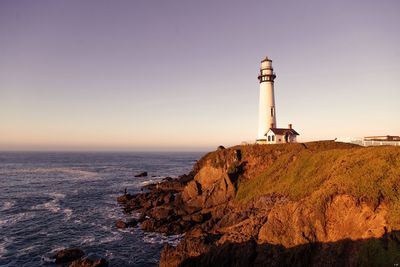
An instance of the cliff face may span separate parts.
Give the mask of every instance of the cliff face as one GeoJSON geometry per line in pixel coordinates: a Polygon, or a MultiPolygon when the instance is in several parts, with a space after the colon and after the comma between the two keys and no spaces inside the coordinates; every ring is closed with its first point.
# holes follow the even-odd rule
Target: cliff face
{"type": "MultiPolygon", "coordinates": [[[[166,246],[162,252],[160,266],[283,266],[287,265],[302,266],[306,265],[353,266],[387,266],[400,263],[399,221],[400,217],[400,147],[375,147],[367,148],[332,142],[316,142],[303,144],[239,146],[206,154],[196,165],[192,173],[191,179],[187,179],[175,193],[175,199],[168,204],[154,205],[143,212],[153,218],[154,210],[168,208],[168,215],[154,221],[153,225],[160,223],[162,229],[167,221],[170,229],[178,229],[187,234],[177,247],[166,246]],[[186,225],[180,228],[175,225],[186,225]]],[[[145,229],[160,232],[160,226],[145,229]]]]}
{"type": "Polygon", "coordinates": [[[314,208],[303,201],[291,202],[283,204],[278,204],[274,206],[267,216],[267,221],[261,228],[258,235],[259,242],[277,245],[282,245],[288,248],[312,242],[334,242],[346,239],[352,240],[382,237],[390,228],[386,218],[387,218],[388,209],[386,204],[381,204],[377,207],[373,207],[363,202],[359,202],[353,197],[346,195],[336,195],[327,205],[322,217],[325,221],[321,221],[319,211],[314,208]]]}

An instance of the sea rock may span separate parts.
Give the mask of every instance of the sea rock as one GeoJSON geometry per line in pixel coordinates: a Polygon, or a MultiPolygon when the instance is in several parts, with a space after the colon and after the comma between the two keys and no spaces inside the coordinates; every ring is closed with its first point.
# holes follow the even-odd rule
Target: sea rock
{"type": "Polygon", "coordinates": [[[77,248],[70,248],[66,249],[63,249],[59,251],[57,251],[53,257],[54,257],[55,261],[55,263],[65,263],[69,262],[82,258],[85,254],[81,249],[77,248]]]}
{"type": "Polygon", "coordinates": [[[149,214],[151,217],[159,221],[161,220],[165,220],[166,219],[173,213],[173,209],[171,207],[167,206],[159,206],[161,207],[156,207],[151,210],[149,214]]]}
{"type": "Polygon", "coordinates": [[[108,261],[102,258],[101,259],[93,260],[86,258],[82,259],[76,260],[67,265],[70,267],[108,267],[109,265],[108,261]]]}
{"type": "Polygon", "coordinates": [[[131,219],[126,223],[127,227],[135,227],[139,222],[139,220],[135,219],[131,219]]]}
{"type": "Polygon", "coordinates": [[[148,172],[144,171],[146,172],[142,172],[135,175],[134,177],[147,177],[148,176],[148,172]]]}
{"type": "Polygon", "coordinates": [[[120,220],[119,219],[116,223],[116,227],[122,229],[126,228],[128,226],[124,221],[120,220]]]}
{"type": "Polygon", "coordinates": [[[129,194],[123,194],[125,195],[118,196],[117,199],[118,203],[123,204],[127,203],[128,201],[132,199],[133,196],[129,194]]]}
{"type": "Polygon", "coordinates": [[[146,219],[141,223],[141,229],[145,231],[154,231],[155,229],[155,227],[156,223],[154,219],[150,218],[146,219]]]}

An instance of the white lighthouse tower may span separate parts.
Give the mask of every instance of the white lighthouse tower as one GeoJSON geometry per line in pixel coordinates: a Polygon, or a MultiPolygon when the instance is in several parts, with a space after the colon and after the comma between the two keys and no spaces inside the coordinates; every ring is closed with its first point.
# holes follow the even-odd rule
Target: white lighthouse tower
{"type": "Polygon", "coordinates": [[[276,77],[272,67],[272,61],[267,56],[261,63],[260,75],[258,77],[260,84],[259,109],[259,115],[258,132],[257,143],[266,143],[266,134],[270,128],[276,128],[276,115],[274,93],[274,80],[276,77]]]}

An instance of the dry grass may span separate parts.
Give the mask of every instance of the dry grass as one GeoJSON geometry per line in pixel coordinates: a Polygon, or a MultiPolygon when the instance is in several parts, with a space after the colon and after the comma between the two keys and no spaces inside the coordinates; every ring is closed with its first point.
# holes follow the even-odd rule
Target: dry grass
{"type": "MultiPolygon", "coordinates": [[[[256,197],[270,193],[277,193],[288,197],[293,200],[299,200],[306,197],[310,202],[322,207],[328,199],[337,194],[349,194],[361,200],[377,205],[383,200],[388,201],[390,206],[390,219],[392,225],[400,226],[400,147],[372,147],[364,148],[360,147],[336,145],[331,143],[323,142],[306,144],[307,148],[301,149],[296,146],[281,145],[284,149],[276,147],[282,151],[271,164],[251,179],[243,180],[239,183],[236,199],[240,202],[245,203],[256,197]]],[[[246,159],[250,160],[251,153],[246,152],[246,159]]],[[[271,146],[268,153],[273,153],[271,146]]]]}

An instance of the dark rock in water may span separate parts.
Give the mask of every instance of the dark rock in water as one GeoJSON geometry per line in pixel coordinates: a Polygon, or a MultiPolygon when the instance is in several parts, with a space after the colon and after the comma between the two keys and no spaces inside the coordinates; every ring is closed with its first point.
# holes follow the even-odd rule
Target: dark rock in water
{"type": "Polygon", "coordinates": [[[74,261],[69,264],[69,267],[108,267],[109,265],[108,261],[102,258],[100,259],[95,260],[91,260],[87,258],[83,259],[76,260],[74,261]]]}
{"type": "Polygon", "coordinates": [[[118,202],[124,204],[131,199],[132,199],[133,196],[129,194],[123,194],[125,195],[118,196],[117,199],[118,202]]]}
{"type": "Polygon", "coordinates": [[[148,175],[148,173],[146,172],[142,172],[138,174],[133,177],[147,177],[148,175]]]}
{"type": "Polygon", "coordinates": [[[83,251],[81,249],[77,248],[71,248],[67,249],[63,249],[59,251],[57,251],[53,257],[55,258],[55,263],[65,263],[80,259],[81,258],[85,255],[83,251]]]}
{"type": "Polygon", "coordinates": [[[126,228],[128,226],[124,221],[120,220],[119,219],[116,223],[116,227],[122,229],[126,228]]]}
{"type": "Polygon", "coordinates": [[[134,219],[129,220],[126,224],[127,226],[128,227],[133,227],[137,225],[138,224],[138,220],[134,219]]]}
{"type": "Polygon", "coordinates": [[[150,231],[154,230],[155,226],[155,220],[153,219],[147,219],[143,221],[141,225],[141,229],[147,231],[145,230],[150,231]]]}
{"type": "Polygon", "coordinates": [[[133,227],[137,225],[138,224],[138,220],[134,219],[132,219],[127,222],[125,222],[121,220],[117,220],[116,225],[117,228],[124,229],[129,227],[133,227]]]}
{"type": "Polygon", "coordinates": [[[108,267],[109,264],[108,261],[102,258],[100,259],[93,260],[86,258],[84,258],[85,254],[81,249],[77,248],[71,248],[67,249],[64,249],[56,252],[54,256],[56,265],[57,264],[62,264],[57,266],[80,267],[108,267]]]}

